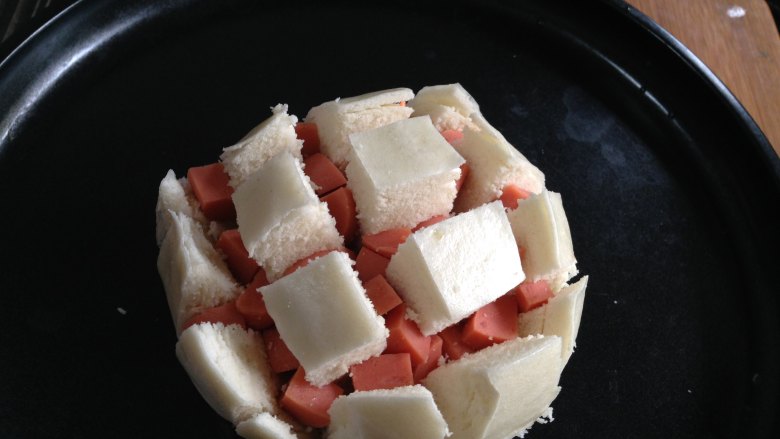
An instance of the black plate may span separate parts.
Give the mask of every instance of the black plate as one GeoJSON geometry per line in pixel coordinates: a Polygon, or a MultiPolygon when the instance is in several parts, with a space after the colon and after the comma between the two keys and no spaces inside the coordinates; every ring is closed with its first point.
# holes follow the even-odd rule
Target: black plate
{"type": "Polygon", "coordinates": [[[639,13],[619,2],[545,1],[417,4],[399,1],[387,6],[277,2],[272,6],[248,1],[175,0],[163,2],[79,2],[28,40],[0,66],[0,193],[3,239],[0,256],[0,437],[233,437],[232,427],[207,408],[174,357],[175,336],[155,266],[154,211],[158,182],[170,167],[182,176],[189,166],[207,164],[269,113],[268,107],[283,101],[300,117],[321,101],[389,87],[461,82],[479,101],[488,119],[547,174],[548,187],[563,194],[582,274],[592,275],[576,353],[562,376],[563,391],[554,404],[556,422],[534,427],[530,437],[774,437],[778,430],[778,279],[780,164],[765,138],[731,94],[681,45],[639,13]]]}

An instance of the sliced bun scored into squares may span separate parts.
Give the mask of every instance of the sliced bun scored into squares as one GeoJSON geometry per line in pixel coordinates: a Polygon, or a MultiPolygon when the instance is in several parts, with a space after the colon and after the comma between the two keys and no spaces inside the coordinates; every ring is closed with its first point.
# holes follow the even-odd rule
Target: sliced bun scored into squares
{"type": "Polygon", "coordinates": [[[160,183],[155,211],[155,239],[160,249],[157,265],[177,334],[176,356],[204,400],[245,439],[371,438],[466,439],[522,437],[532,425],[553,420],[551,404],[558,394],[561,373],[574,351],[589,277],[571,281],[578,273],[570,229],[560,194],[545,189],[545,175],[484,118],[474,97],[459,83],[425,86],[416,94],[409,88],[394,88],[326,102],[311,108],[301,124],[284,103],[271,107],[271,114],[234,145],[222,149],[219,162],[189,168],[186,179],[169,170],[160,183]]]}

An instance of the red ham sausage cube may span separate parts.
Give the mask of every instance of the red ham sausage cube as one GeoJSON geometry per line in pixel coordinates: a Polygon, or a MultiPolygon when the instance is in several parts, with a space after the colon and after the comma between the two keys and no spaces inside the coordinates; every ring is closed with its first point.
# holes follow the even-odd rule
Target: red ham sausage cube
{"type": "Polygon", "coordinates": [[[304,161],[304,172],[318,188],[315,191],[318,196],[326,194],[338,188],[346,185],[347,180],[339,169],[323,154],[319,153],[307,157],[304,161]]]}
{"type": "Polygon", "coordinates": [[[261,267],[252,281],[239,296],[236,301],[236,309],[244,316],[247,326],[253,329],[260,330],[270,327],[274,323],[268,312],[261,294],[258,290],[261,287],[269,284],[265,271],[261,267]]]}
{"type": "Polygon", "coordinates": [[[387,257],[382,256],[366,247],[362,247],[357,256],[356,263],[354,267],[358,274],[359,279],[364,282],[368,281],[378,275],[384,275],[390,261],[387,257]]]}
{"type": "Polygon", "coordinates": [[[317,125],[313,123],[300,122],[295,125],[296,138],[303,140],[303,146],[301,152],[304,157],[307,157],[320,152],[320,142],[317,125]]]}
{"type": "Polygon", "coordinates": [[[459,178],[456,182],[456,190],[459,191],[464,183],[469,174],[470,170],[468,163],[464,163],[460,166],[461,172],[461,174],[459,178]]]}
{"type": "Polygon", "coordinates": [[[305,380],[303,367],[298,369],[288,384],[280,401],[281,406],[301,422],[306,425],[317,428],[326,427],[330,422],[328,411],[334,400],[345,392],[342,388],[333,383],[320,387],[313,386],[305,380]]]}
{"type": "Polygon", "coordinates": [[[415,367],[427,360],[429,354],[431,341],[429,337],[422,335],[417,325],[413,321],[406,319],[406,305],[403,304],[396,307],[386,315],[385,320],[386,325],[389,331],[385,353],[409,353],[410,355],[412,366],[415,367]]]}
{"type": "Polygon", "coordinates": [[[443,347],[443,341],[441,337],[437,335],[430,336],[431,340],[429,354],[427,360],[423,363],[420,364],[414,369],[413,374],[414,382],[419,383],[432,371],[439,366],[439,361],[442,355],[443,347]]]}
{"type": "Polygon", "coordinates": [[[460,324],[456,324],[444,329],[438,335],[443,339],[443,346],[442,348],[445,354],[450,361],[457,360],[467,353],[475,352],[475,351],[462,341],[462,328],[460,324]]]}
{"type": "Polygon", "coordinates": [[[514,290],[519,306],[520,312],[526,312],[539,306],[547,302],[548,299],[554,295],[548,283],[543,280],[532,283],[528,282],[520,283],[514,290]]]}
{"type": "Polygon", "coordinates": [[[396,354],[384,354],[377,357],[372,357],[350,368],[350,373],[355,391],[366,391],[380,389],[390,389],[414,384],[410,355],[407,353],[400,353],[396,354]]]}
{"type": "Polygon", "coordinates": [[[517,300],[514,294],[509,294],[500,297],[496,300],[482,307],[469,317],[463,329],[462,336],[462,341],[472,349],[479,350],[494,344],[503,342],[517,337],[517,329],[518,307],[517,300]]]}
{"type": "Polygon", "coordinates": [[[231,272],[238,281],[242,284],[246,284],[252,281],[259,268],[258,264],[254,259],[250,258],[237,229],[230,229],[222,232],[219,237],[216,243],[216,247],[219,248],[226,257],[228,266],[231,272]]]}
{"type": "Polygon", "coordinates": [[[462,139],[464,136],[462,131],[452,130],[445,130],[441,132],[441,134],[448,143],[452,144],[462,139]]]}
{"type": "Polygon", "coordinates": [[[290,351],[280,336],[279,332],[274,328],[263,330],[262,334],[268,357],[268,361],[272,371],[279,373],[295,370],[300,366],[300,363],[290,351]]]}
{"type": "Polygon", "coordinates": [[[516,209],[518,205],[518,201],[522,199],[526,199],[530,197],[531,193],[521,188],[514,184],[509,183],[503,189],[500,199],[505,208],[510,209],[516,209]]]}
{"type": "Polygon", "coordinates": [[[373,305],[378,315],[383,315],[402,303],[402,299],[398,295],[394,288],[388,283],[385,277],[381,275],[377,275],[369,281],[364,283],[366,294],[373,305]]]}
{"type": "Polygon", "coordinates": [[[210,220],[219,221],[230,220],[235,219],[236,213],[231,196],[233,192],[233,188],[229,184],[229,177],[221,163],[216,163],[208,165],[189,168],[187,175],[188,181],[204,215],[210,220]]]}

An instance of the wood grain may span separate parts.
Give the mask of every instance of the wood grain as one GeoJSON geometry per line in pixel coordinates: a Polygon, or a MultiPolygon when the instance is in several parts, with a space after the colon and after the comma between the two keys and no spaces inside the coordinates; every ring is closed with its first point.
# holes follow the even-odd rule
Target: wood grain
{"type": "Polygon", "coordinates": [[[628,0],[629,3],[661,25],[685,45],[715,73],[741,102],[764,132],[776,151],[780,156],[780,37],[769,8],[764,0],[628,0]]]}

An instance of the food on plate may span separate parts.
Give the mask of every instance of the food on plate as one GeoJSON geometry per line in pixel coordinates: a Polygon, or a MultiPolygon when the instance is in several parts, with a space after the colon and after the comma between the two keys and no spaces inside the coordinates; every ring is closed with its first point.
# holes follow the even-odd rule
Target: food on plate
{"type": "Polygon", "coordinates": [[[262,266],[271,281],[278,279],[287,267],[299,259],[317,251],[338,247],[343,244],[343,238],[338,233],[335,220],[329,213],[327,205],[316,196],[299,160],[287,152],[282,152],[267,161],[245,179],[233,195],[236,211],[236,218],[243,242],[250,256],[262,266]]]}
{"type": "Polygon", "coordinates": [[[301,422],[310,427],[320,428],[325,427],[330,423],[329,409],[335,399],[345,392],[336,382],[316,387],[305,379],[305,371],[299,367],[295,373],[286,385],[280,403],[285,410],[301,422]]]}
{"type": "Polygon", "coordinates": [[[519,338],[489,347],[433,370],[423,382],[424,386],[430,390],[452,433],[451,438],[485,439],[492,438],[509,438],[520,435],[541,417],[550,417],[549,406],[560,391],[558,384],[562,367],[561,358],[561,338],[556,336],[531,336],[527,338],[519,338]]]}
{"type": "Polygon", "coordinates": [[[506,294],[482,307],[470,315],[463,328],[462,340],[467,346],[476,351],[492,345],[510,340],[517,337],[517,329],[518,301],[510,294],[506,294]]]}
{"type": "Polygon", "coordinates": [[[182,214],[187,217],[204,226],[208,227],[208,221],[200,210],[186,178],[177,179],[173,170],[169,170],[160,183],[156,208],[156,240],[159,247],[162,243],[173,221],[173,214],[176,213],[182,214]]]}
{"type": "Polygon", "coordinates": [[[239,422],[236,427],[236,432],[241,436],[247,438],[263,438],[286,439],[296,439],[303,437],[303,433],[296,434],[288,423],[284,422],[268,412],[262,412],[246,420],[239,422]]]}
{"type": "Polygon", "coordinates": [[[166,293],[167,300],[176,327],[179,331],[185,321],[205,309],[223,304],[237,296],[239,287],[229,272],[226,265],[206,236],[200,224],[186,214],[168,211],[170,224],[160,247],[157,265],[166,293]]]}
{"type": "MultiPolygon", "coordinates": [[[[358,364],[351,366],[349,374],[355,391],[365,391],[381,389],[392,389],[397,387],[410,386],[413,384],[413,375],[411,357],[410,353],[403,352],[392,354],[389,353],[370,358],[358,364]]],[[[426,357],[428,352],[426,348],[426,357]]]]}
{"type": "Polygon", "coordinates": [[[433,399],[431,392],[421,385],[415,385],[383,390],[359,391],[337,398],[330,409],[331,421],[327,434],[329,438],[336,439],[371,438],[444,438],[448,435],[447,425],[433,399]]]}
{"type": "Polygon", "coordinates": [[[259,270],[259,265],[254,259],[250,258],[244,245],[238,229],[230,229],[222,232],[215,244],[217,249],[223,254],[231,272],[237,281],[243,285],[250,283],[255,277],[259,270]]]}
{"type": "Polygon", "coordinates": [[[460,176],[460,167],[465,161],[437,131],[427,116],[402,120],[382,127],[351,134],[349,140],[352,146],[346,171],[348,186],[352,191],[357,207],[359,222],[364,233],[372,234],[399,227],[413,227],[420,222],[434,216],[450,213],[457,192],[454,184],[460,176]]]}
{"type": "Polygon", "coordinates": [[[224,166],[220,163],[213,163],[213,164],[197,167],[192,167],[188,170],[187,179],[197,200],[198,200],[200,209],[208,220],[229,220],[235,216],[235,211],[231,197],[233,190],[229,183],[228,177],[224,171],[224,166]]]}
{"type": "Polygon", "coordinates": [[[470,173],[464,184],[455,206],[456,211],[466,211],[496,198],[501,195],[504,187],[508,184],[513,183],[528,192],[539,193],[545,186],[545,178],[543,173],[529,161],[505,139],[503,135],[490,125],[480,113],[471,114],[471,119],[478,129],[472,129],[467,126],[463,131],[463,139],[452,144],[456,149],[466,160],[469,165],[470,173]]]}
{"type": "Polygon", "coordinates": [[[484,119],[475,100],[459,83],[425,87],[415,96],[410,89],[398,88],[330,101],[310,109],[303,123],[281,103],[271,109],[271,115],[237,143],[224,149],[219,161],[190,168],[183,179],[170,170],[161,181],[156,209],[159,270],[178,338],[176,356],[207,403],[245,438],[488,438],[521,435],[536,422],[550,421],[561,372],[574,350],[588,279],[571,280],[578,273],[569,226],[560,195],[545,188],[545,176],[484,119]]]}
{"type": "Polygon", "coordinates": [[[423,87],[408,104],[414,111],[411,116],[428,115],[432,120],[437,130],[449,141],[462,138],[462,132],[467,126],[477,130],[471,119],[471,115],[479,112],[479,106],[472,96],[458,83],[423,87]]]}
{"type": "Polygon", "coordinates": [[[414,96],[413,91],[407,88],[397,88],[326,102],[313,108],[308,113],[305,119],[307,123],[313,123],[317,125],[322,152],[326,155],[341,169],[345,168],[352,147],[349,140],[351,134],[384,126],[397,121],[409,118],[414,109],[405,106],[405,102],[414,96]]]}
{"type": "Polygon", "coordinates": [[[568,221],[565,214],[560,194],[545,189],[538,193],[516,203],[517,207],[507,213],[518,246],[524,249],[527,254],[524,260],[524,271],[529,280],[533,282],[541,280],[547,281],[555,290],[577,273],[576,262],[568,221]]]}
{"type": "Polygon", "coordinates": [[[459,84],[424,87],[409,104],[415,109],[413,116],[429,115],[440,131],[459,132],[463,134],[452,143],[457,151],[468,163],[470,176],[466,180],[455,204],[455,211],[462,212],[498,198],[507,184],[513,183],[529,192],[538,193],[545,187],[544,174],[505,139],[503,135],[486,121],[479,111],[479,106],[470,94],[459,84]]]}
{"type": "Polygon", "coordinates": [[[525,313],[521,313],[518,317],[518,335],[523,336],[537,334],[561,336],[562,340],[562,355],[565,366],[574,350],[575,343],[580,324],[586,289],[589,276],[585,276],[572,285],[567,285],[545,304],[540,307],[525,313]]]}
{"type": "Polygon", "coordinates": [[[387,330],[382,317],[377,315],[352,267],[352,263],[347,254],[336,250],[314,260],[305,266],[269,285],[259,288],[268,311],[287,346],[303,367],[307,381],[316,386],[326,385],[348,372],[349,367],[381,353],[386,347],[387,330]]]}
{"type": "Polygon", "coordinates": [[[380,274],[363,283],[367,295],[378,315],[384,315],[388,312],[402,303],[402,299],[398,295],[394,288],[389,284],[384,276],[380,274]]]}
{"type": "Polygon", "coordinates": [[[519,285],[513,290],[515,294],[521,312],[527,312],[544,304],[554,295],[553,291],[548,282],[543,280],[533,282],[525,282],[519,285]]]}
{"type": "Polygon", "coordinates": [[[237,325],[224,325],[220,323],[201,323],[189,327],[182,332],[176,347],[176,355],[200,392],[212,408],[225,418],[235,423],[243,421],[256,414],[276,411],[277,403],[274,397],[275,377],[270,370],[260,335],[253,331],[248,331],[237,325]]]}
{"type": "Polygon", "coordinates": [[[298,138],[295,128],[298,118],[287,114],[288,106],[280,104],[272,108],[272,116],[261,123],[253,129],[242,139],[234,145],[224,149],[220,159],[230,179],[230,185],[234,188],[238,188],[245,179],[271,158],[282,152],[287,152],[300,160],[303,141],[298,138]]]}
{"type": "Polygon", "coordinates": [[[351,243],[355,237],[358,229],[356,214],[356,207],[352,193],[347,187],[341,187],[321,197],[321,200],[327,204],[330,213],[334,218],[336,222],[336,228],[338,232],[344,239],[345,244],[351,243]]]}
{"type": "Polygon", "coordinates": [[[410,356],[410,361],[414,368],[427,361],[430,350],[431,338],[422,334],[418,326],[413,322],[407,318],[407,305],[401,304],[388,313],[386,317],[386,325],[389,331],[385,353],[408,353],[410,356]]]}

